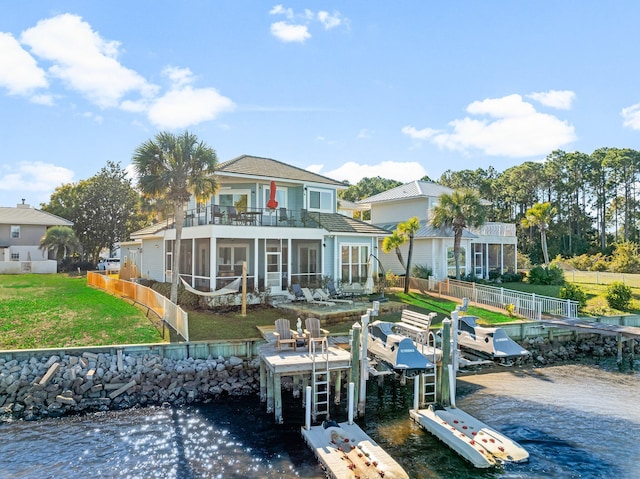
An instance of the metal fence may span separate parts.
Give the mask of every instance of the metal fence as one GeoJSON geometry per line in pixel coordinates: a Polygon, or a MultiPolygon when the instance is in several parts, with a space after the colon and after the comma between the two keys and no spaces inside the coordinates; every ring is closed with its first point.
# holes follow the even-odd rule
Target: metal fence
{"type": "MultiPolygon", "coordinates": [[[[462,299],[467,297],[471,302],[504,309],[533,320],[540,320],[543,314],[571,318],[578,318],[578,301],[566,300],[511,290],[500,287],[479,284],[459,280],[447,279],[443,281],[436,281],[433,277],[428,280],[416,278],[411,278],[410,288],[434,292],[462,299]]],[[[404,278],[399,278],[401,284],[401,288],[404,284],[404,278]]]]}
{"type": "Polygon", "coordinates": [[[565,271],[564,274],[565,280],[574,283],[597,284],[607,285],[616,282],[622,282],[631,287],[640,288],[640,274],[618,273],[591,271],[565,271]]]}
{"type": "Polygon", "coordinates": [[[164,296],[150,288],[128,281],[94,272],[87,272],[87,279],[88,284],[104,290],[112,294],[128,298],[148,308],[155,313],[166,322],[180,335],[187,341],[189,341],[188,315],[184,310],[164,296]]]}

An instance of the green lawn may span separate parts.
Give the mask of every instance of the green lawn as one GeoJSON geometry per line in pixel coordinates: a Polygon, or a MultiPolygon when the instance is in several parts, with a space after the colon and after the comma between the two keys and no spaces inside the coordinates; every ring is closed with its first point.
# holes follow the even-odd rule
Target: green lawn
{"type": "Polygon", "coordinates": [[[70,277],[62,274],[52,275],[26,274],[28,275],[0,275],[0,349],[19,349],[118,344],[162,342],[162,337],[156,328],[145,316],[143,312],[131,304],[87,285],[86,277],[70,277]]]}

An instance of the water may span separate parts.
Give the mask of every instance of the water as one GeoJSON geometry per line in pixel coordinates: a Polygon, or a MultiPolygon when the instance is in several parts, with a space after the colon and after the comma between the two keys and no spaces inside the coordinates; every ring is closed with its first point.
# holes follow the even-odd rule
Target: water
{"type": "MultiPolygon", "coordinates": [[[[640,374],[619,372],[588,365],[566,365],[536,369],[503,369],[499,372],[462,377],[458,383],[458,406],[520,443],[530,452],[530,463],[505,466],[487,471],[473,468],[440,442],[409,420],[407,411],[413,403],[411,380],[402,388],[388,378],[380,388],[373,380],[368,388],[367,414],[360,425],[403,466],[412,478],[581,478],[640,478],[640,374]]],[[[0,478],[130,478],[296,478],[321,479],[327,477],[299,435],[304,414],[298,401],[285,394],[285,425],[276,425],[256,398],[178,408],[147,408],[33,422],[14,422],[0,425],[0,478]]]]}

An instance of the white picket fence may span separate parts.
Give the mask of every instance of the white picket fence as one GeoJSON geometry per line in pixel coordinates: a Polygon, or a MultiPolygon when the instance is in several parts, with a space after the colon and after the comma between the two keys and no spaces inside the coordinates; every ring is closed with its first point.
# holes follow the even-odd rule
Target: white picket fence
{"type": "Polygon", "coordinates": [[[578,318],[578,301],[567,300],[511,290],[504,288],[451,279],[437,281],[433,278],[426,280],[411,277],[411,287],[430,291],[462,299],[467,298],[473,303],[491,306],[507,310],[512,309],[513,313],[534,320],[540,320],[543,314],[568,318],[578,318]]]}

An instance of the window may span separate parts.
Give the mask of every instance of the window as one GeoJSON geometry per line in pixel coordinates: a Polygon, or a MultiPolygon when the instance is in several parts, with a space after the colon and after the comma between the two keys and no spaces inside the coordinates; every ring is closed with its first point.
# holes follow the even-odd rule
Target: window
{"type": "Polygon", "coordinates": [[[308,192],[308,209],[311,211],[316,211],[333,212],[332,198],[333,198],[332,192],[319,190],[309,189],[308,192]]]}
{"type": "Polygon", "coordinates": [[[368,245],[341,245],[341,279],[343,282],[354,283],[364,283],[367,279],[368,245]]]}
{"type": "Polygon", "coordinates": [[[236,208],[237,212],[246,211],[249,204],[249,200],[250,190],[239,190],[231,192],[218,194],[218,204],[222,207],[228,207],[232,206],[236,208]]]}
{"type": "Polygon", "coordinates": [[[174,242],[172,241],[166,241],[166,246],[165,244],[166,250],[166,271],[172,271],[173,263],[173,246],[174,242]]]}
{"type": "MultiPolygon", "coordinates": [[[[276,190],[275,200],[276,200],[278,204],[277,208],[287,208],[288,193],[288,189],[285,187],[277,187],[276,190]]],[[[267,207],[267,204],[270,198],[270,188],[265,186],[264,191],[264,198],[263,203],[264,207],[267,207]]]]}
{"type": "Polygon", "coordinates": [[[11,261],[19,261],[20,259],[19,253],[13,253],[12,251],[11,256],[11,261]]]}
{"type": "Polygon", "coordinates": [[[218,260],[217,262],[218,276],[224,277],[241,276],[242,274],[242,265],[244,261],[247,261],[248,253],[248,245],[234,245],[232,246],[218,246],[218,260]]]}
{"type": "Polygon", "coordinates": [[[307,246],[300,246],[299,250],[300,272],[302,274],[314,274],[318,272],[318,245],[311,245],[307,246]]]}
{"type": "MultiPolygon", "coordinates": [[[[447,251],[447,256],[448,276],[455,276],[456,271],[455,268],[454,247],[449,247],[447,251]]],[[[465,248],[461,246],[459,253],[459,258],[460,274],[462,275],[466,274],[465,270],[466,262],[466,252],[465,248]]]]}
{"type": "Polygon", "coordinates": [[[20,238],[20,226],[11,226],[11,238],[17,239],[20,238]]]}

